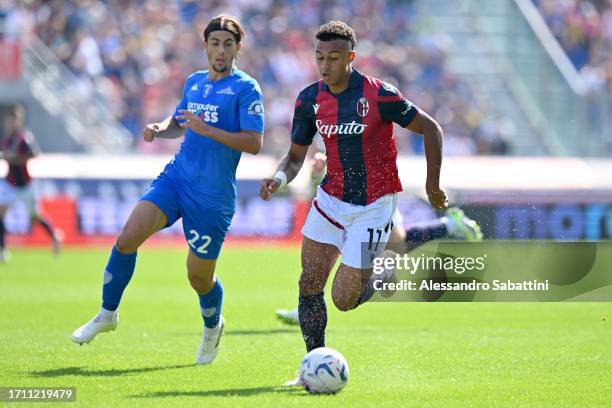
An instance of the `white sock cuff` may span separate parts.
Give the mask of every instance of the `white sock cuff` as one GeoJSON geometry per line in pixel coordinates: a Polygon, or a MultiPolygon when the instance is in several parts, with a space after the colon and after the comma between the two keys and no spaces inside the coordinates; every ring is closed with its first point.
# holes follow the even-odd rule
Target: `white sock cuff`
{"type": "Polygon", "coordinates": [[[110,320],[116,315],[117,311],[112,311],[105,309],[102,306],[99,313],[99,317],[102,319],[106,320],[110,320]]]}

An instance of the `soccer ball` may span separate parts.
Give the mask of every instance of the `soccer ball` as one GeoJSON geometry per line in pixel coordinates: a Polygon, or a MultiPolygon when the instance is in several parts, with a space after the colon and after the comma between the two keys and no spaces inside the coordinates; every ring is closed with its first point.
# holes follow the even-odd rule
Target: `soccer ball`
{"type": "Polygon", "coordinates": [[[348,363],[341,353],[333,349],[325,347],[320,347],[309,352],[304,358],[301,364],[299,372],[299,377],[306,390],[312,394],[332,394],[338,392],[346,385],[349,374],[349,368],[348,363]]]}

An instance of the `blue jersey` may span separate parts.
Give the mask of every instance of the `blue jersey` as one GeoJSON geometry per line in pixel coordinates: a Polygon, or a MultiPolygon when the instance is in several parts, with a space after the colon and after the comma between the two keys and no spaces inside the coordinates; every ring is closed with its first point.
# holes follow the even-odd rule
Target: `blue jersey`
{"type": "MultiPolygon", "coordinates": [[[[173,117],[179,115],[179,110],[188,110],[198,115],[203,121],[212,126],[229,132],[248,131],[264,132],[263,98],[262,93],[257,81],[236,67],[229,76],[209,82],[208,71],[198,71],[191,74],[186,81],[181,98],[173,117]]],[[[186,128],[183,143],[172,162],[166,167],[166,171],[191,192],[192,198],[204,208],[235,212],[236,203],[236,183],[235,174],[242,153],[186,128]]]]}

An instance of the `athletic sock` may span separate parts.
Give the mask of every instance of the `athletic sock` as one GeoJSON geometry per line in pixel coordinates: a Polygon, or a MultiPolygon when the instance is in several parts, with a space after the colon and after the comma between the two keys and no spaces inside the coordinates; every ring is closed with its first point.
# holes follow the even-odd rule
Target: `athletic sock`
{"type": "Polygon", "coordinates": [[[104,273],[103,298],[102,307],[109,311],[114,311],[118,308],[122,295],[134,272],[137,254],[137,252],[130,254],[124,254],[120,252],[113,246],[109,260],[104,273]]]}
{"type": "Polygon", "coordinates": [[[327,310],[323,292],[313,295],[300,295],[298,309],[299,317],[299,321],[304,341],[308,352],[316,348],[325,347],[325,331],[327,323],[327,310]]]}
{"type": "Polygon", "coordinates": [[[217,277],[215,284],[209,292],[205,294],[199,294],[199,301],[202,315],[205,327],[210,328],[215,328],[218,324],[220,319],[223,296],[223,288],[219,279],[217,277]]]}
{"type": "Polygon", "coordinates": [[[5,228],[3,220],[0,220],[0,250],[4,249],[5,245],[5,228]]]}
{"type": "Polygon", "coordinates": [[[99,319],[105,321],[109,321],[113,319],[117,312],[114,310],[115,311],[108,310],[102,307],[98,315],[99,319]]]}
{"type": "Polygon", "coordinates": [[[374,281],[382,279],[380,274],[373,273],[369,279],[357,301],[357,306],[361,305],[371,299],[375,292],[374,287],[374,281]]]}
{"type": "Polygon", "coordinates": [[[44,219],[46,218],[39,217],[38,220],[39,223],[45,230],[52,239],[55,239],[55,234],[48,220],[44,219]]]}
{"type": "Polygon", "coordinates": [[[445,237],[448,235],[448,229],[446,224],[441,219],[429,222],[417,224],[406,230],[406,243],[414,245],[418,245],[423,244],[429,241],[445,237]]]}
{"type": "Polygon", "coordinates": [[[373,272],[372,273],[360,296],[357,301],[357,306],[367,302],[372,298],[375,292],[375,281],[379,280],[386,283],[396,282],[395,267],[394,265],[392,268],[385,268],[382,272],[378,274],[373,272]]]}

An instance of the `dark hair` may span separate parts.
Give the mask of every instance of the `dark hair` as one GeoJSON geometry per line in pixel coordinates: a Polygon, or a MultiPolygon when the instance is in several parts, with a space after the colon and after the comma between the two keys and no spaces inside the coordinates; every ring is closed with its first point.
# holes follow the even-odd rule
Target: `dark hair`
{"type": "Polygon", "coordinates": [[[234,36],[236,43],[240,43],[243,37],[245,37],[245,33],[240,23],[237,18],[226,14],[221,14],[210,21],[204,31],[204,40],[207,41],[208,37],[211,32],[220,30],[230,32],[234,36]]]}
{"type": "Polygon", "coordinates": [[[344,22],[336,20],[332,20],[320,26],[315,35],[315,39],[322,41],[344,40],[349,42],[350,50],[354,50],[356,43],[356,35],[353,29],[349,25],[344,22]]]}

